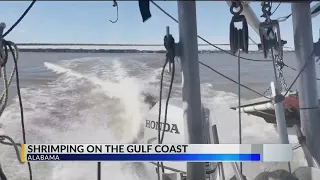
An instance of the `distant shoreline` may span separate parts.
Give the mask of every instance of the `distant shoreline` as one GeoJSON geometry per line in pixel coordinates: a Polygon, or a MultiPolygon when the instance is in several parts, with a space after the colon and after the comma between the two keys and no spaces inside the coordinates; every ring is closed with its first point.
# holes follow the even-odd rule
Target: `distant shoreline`
{"type": "MultiPolygon", "coordinates": [[[[19,52],[46,52],[65,53],[164,53],[167,51],[163,50],[147,50],[127,49],[75,49],[55,48],[31,48],[25,49],[21,48],[20,47],[19,52]]],[[[200,55],[201,54],[205,54],[218,53],[223,52],[219,50],[199,50],[200,55]]],[[[260,51],[251,51],[251,53],[260,53],[260,51]]],[[[290,51],[285,51],[288,52],[292,52],[290,51]]]]}

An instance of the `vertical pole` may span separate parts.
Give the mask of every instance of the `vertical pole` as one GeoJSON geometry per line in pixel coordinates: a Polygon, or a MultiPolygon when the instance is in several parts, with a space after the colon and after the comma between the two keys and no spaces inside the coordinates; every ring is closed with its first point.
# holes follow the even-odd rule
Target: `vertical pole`
{"type": "Polygon", "coordinates": [[[295,53],[297,61],[298,67],[299,72],[308,60],[308,64],[303,71],[300,76],[298,80],[299,101],[300,109],[300,115],[302,132],[306,137],[307,145],[309,148],[311,153],[319,163],[320,157],[320,123],[318,113],[318,105],[319,107],[316,79],[314,56],[310,56],[314,48],[313,43],[312,26],[310,10],[310,5],[308,1],[304,3],[291,3],[292,13],[292,17],[294,37],[295,53]]]}
{"type": "MultiPolygon", "coordinates": [[[[218,134],[217,127],[218,126],[214,125],[212,127],[213,140],[214,144],[219,144],[219,138],[218,134]]],[[[220,180],[225,180],[226,178],[225,179],[224,167],[222,162],[218,162],[218,163],[219,170],[220,180]]]]}
{"type": "MultiPolygon", "coordinates": [[[[184,120],[186,131],[188,135],[186,138],[188,143],[193,144],[203,144],[204,140],[203,131],[202,132],[203,127],[201,106],[200,85],[199,69],[198,52],[197,31],[196,12],[196,1],[177,1],[178,8],[179,26],[179,32],[180,38],[179,40],[181,61],[182,79],[182,94],[184,114],[184,120]]],[[[191,163],[187,163],[187,180],[205,180],[205,163],[201,162],[202,163],[189,162],[191,163]]]]}
{"type": "Polygon", "coordinates": [[[98,170],[97,173],[97,179],[100,180],[101,180],[101,162],[98,162],[97,165],[98,166],[97,169],[98,170]]]}
{"type": "Polygon", "coordinates": [[[277,125],[277,129],[280,139],[280,143],[283,144],[289,144],[289,142],[287,130],[286,121],[284,113],[284,107],[283,109],[282,99],[283,101],[281,94],[279,90],[279,85],[277,81],[275,82],[271,82],[271,87],[272,95],[274,98],[275,104],[274,104],[276,119],[277,125]]]}
{"type": "MultiPolygon", "coordinates": [[[[240,68],[241,63],[241,59],[239,58],[238,58],[238,104],[239,110],[241,107],[241,85],[240,87],[241,81],[241,66],[240,68]]],[[[238,111],[238,117],[239,129],[238,127],[239,133],[238,131],[239,135],[239,144],[242,144],[242,132],[241,115],[241,111],[238,111]]],[[[240,164],[240,173],[243,174],[243,166],[242,162],[238,163],[240,164]]],[[[240,50],[238,50],[238,57],[239,57],[240,57],[240,50]]]]}

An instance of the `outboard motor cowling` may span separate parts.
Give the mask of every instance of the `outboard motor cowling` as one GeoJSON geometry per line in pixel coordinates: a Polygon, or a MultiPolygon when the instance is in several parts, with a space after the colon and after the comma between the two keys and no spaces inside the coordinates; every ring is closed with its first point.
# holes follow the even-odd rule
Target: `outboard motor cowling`
{"type": "MultiPolygon", "coordinates": [[[[186,144],[188,143],[186,139],[187,135],[187,132],[185,132],[185,126],[183,116],[182,100],[170,99],[168,106],[167,117],[167,121],[168,122],[164,123],[165,109],[166,100],[162,100],[161,115],[160,123],[161,133],[162,135],[162,131],[165,131],[163,140],[162,144],[186,144]]],[[[158,128],[159,102],[157,102],[150,110],[147,115],[144,123],[144,143],[149,144],[158,144],[158,128]]],[[[204,132],[204,142],[209,144],[213,143],[212,124],[210,118],[210,110],[202,106],[202,110],[203,114],[202,117],[204,124],[202,131],[204,132]]],[[[181,178],[183,179],[186,174],[181,172],[186,172],[186,162],[162,162],[166,173],[173,173],[171,172],[182,174],[181,178]]],[[[206,165],[206,169],[207,179],[214,180],[216,176],[216,171],[217,163],[208,162],[206,165]]],[[[150,166],[156,170],[157,169],[156,162],[151,162],[150,166]]]]}

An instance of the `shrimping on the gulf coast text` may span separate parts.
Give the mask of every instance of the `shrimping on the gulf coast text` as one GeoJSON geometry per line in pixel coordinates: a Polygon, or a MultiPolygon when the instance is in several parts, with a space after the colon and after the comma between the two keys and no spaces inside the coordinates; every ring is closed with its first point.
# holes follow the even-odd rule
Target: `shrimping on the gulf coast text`
{"type": "Polygon", "coordinates": [[[292,145],[288,144],[23,144],[21,150],[21,161],[25,162],[26,161],[121,161],[140,162],[147,161],[151,162],[166,161],[203,162],[244,162],[258,161],[269,162],[288,162],[292,160],[292,145]]]}

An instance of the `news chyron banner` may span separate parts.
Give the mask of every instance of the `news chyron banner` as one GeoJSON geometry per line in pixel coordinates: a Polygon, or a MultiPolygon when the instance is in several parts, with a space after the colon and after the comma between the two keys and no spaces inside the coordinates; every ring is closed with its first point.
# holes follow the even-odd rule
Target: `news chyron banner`
{"type": "Polygon", "coordinates": [[[288,162],[292,160],[292,145],[288,144],[22,144],[21,149],[21,162],[32,161],[114,161],[149,162],[180,161],[189,162],[253,162],[257,161],[264,162],[288,162]]]}

